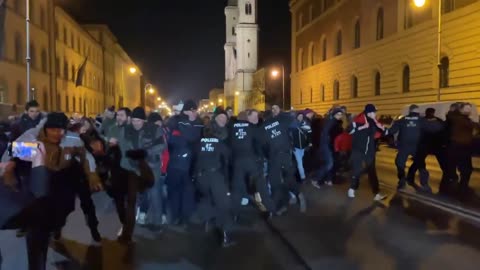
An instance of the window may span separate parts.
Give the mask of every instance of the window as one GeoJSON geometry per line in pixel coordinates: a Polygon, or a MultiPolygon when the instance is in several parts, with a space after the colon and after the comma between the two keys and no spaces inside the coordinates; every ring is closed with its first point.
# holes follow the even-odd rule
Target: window
{"type": "Polygon", "coordinates": [[[79,98],[79,113],[83,113],[84,111],[83,107],[82,98],[79,98]]]}
{"type": "Polygon", "coordinates": [[[77,38],[77,51],[80,52],[81,51],[81,47],[80,38],[77,38]]]}
{"type": "Polygon", "coordinates": [[[300,92],[300,104],[303,104],[303,93],[301,89],[300,92]]]}
{"type": "Polygon", "coordinates": [[[21,1],[23,0],[14,0],[13,5],[13,7],[16,13],[20,14],[22,10],[21,9],[21,1]]]}
{"type": "Polygon", "coordinates": [[[47,67],[47,54],[46,49],[42,49],[41,56],[41,70],[43,73],[47,73],[48,72],[47,67]]]}
{"type": "Polygon", "coordinates": [[[24,97],[25,90],[21,82],[17,82],[17,86],[16,90],[17,92],[17,100],[16,100],[18,105],[24,104],[26,99],[24,97]]]}
{"type": "Polygon", "coordinates": [[[42,92],[43,92],[43,98],[42,102],[43,108],[47,111],[49,111],[49,106],[48,93],[46,88],[44,88],[42,92]]]}
{"type": "Polygon", "coordinates": [[[455,0],[442,0],[442,12],[444,13],[448,13],[454,10],[455,8],[455,0]]]}
{"type": "Polygon", "coordinates": [[[313,101],[313,88],[310,88],[310,103],[314,102],[313,101]]]}
{"type": "Polygon", "coordinates": [[[313,20],[313,5],[310,5],[309,8],[309,22],[312,22],[313,20]]]}
{"type": "Polygon", "coordinates": [[[320,87],[320,100],[323,102],[325,99],[325,86],[322,84],[320,87]]]}
{"type": "Polygon", "coordinates": [[[37,68],[37,60],[36,49],[33,43],[30,43],[30,60],[31,66],[34,70],[35,69],[37,68]]]}
{"type": "Polygon", "coordinates": [[[71,44],[70,44],[72,49],[74,49],[75,41],[74,43],[75,37],[74,39],[74,34],[72,33],[70,37],[71,37],[71,41],[70,39],[71,44]]]}
{"type": "Polygon", "coordinates": [[[440,88],[445,88],[449,87],[449,59],[448,57],[444,57],[442,58],[441,59],[439,69],[439,84],[440,88]]]}
{"type": "Polygon", "coordinates": [[[8,86],[7,82],[4,78],[0,78],[0,102],[3,103],[7,103],[8,101],[8,86]]]}
{"type": "Polygon", "coordinates": [[[406,93],[410,91],[410,70],[409,65],[405,65],[403,69],[402,76],[402,89],[403,93],[406,93]]]}
{"type": "Polygon", "coordinates": [[[63,73],[63,79],[66,81],[68,81],[69,77],[68,74],[69,76],[68,71],[69,73],[68,68],[68,61],[66,60],[64,60],[63,73]]]}
{"type": "Polygon", "coordinates": [[[315,65],[315,46],[312,42],[310,45],[310,50],[309,54],[310,56],[309,61],[309,65],[311,66],[315,65]]]}
{"type": "Polygon", "coordinates": [[[58,41],[59,39],[59,30],[60,32],[58,23],[55,19],[55,27],[54,31],[55,37],[58,41]]]}
{"type": "Polygon", "coordinates": [[[250,2],[247,2],[245,5],[245,14],[248,15],[252,15],[252,6],[250,2]]]}
{"type": "Polygon", "coordinates": [[[72,82],[76,82],[75,81],[76,70],[74,65],[72,65],[71,70],[71,74],[72,72],[71,76],[72,82]]]}
{"type": "Polygon", "coordinates": [[[56,110],[61,110],[59,111],[63,110],[61,108],[61,98],[60,94],[57,94],[56,103],[56,110]]]}
{"type": "Polygon", "coordinates": [[[327,59],[327,39],[325,38],[323,39],[322,50],[322,61],[326,61],[327,59]]]}
{"type": "Polygon", "coordinates": [[[56,73],[57,77],[60,77],[61,73],[60,75],[60,61],[58,57],[57,56],[55,63],[56,73]]]}
{"type": "Polygon", "coordinates": [[[376,40],[379,40],[383,39],[384,35],[384,12],[383,8],[379,8],[377,12],[377,19],[376,36],[376,40]]]}
{"type": "Polygon", "coordinates": [[[42,6],[41,5],[40,12],[40,25],[41,29],[45,30],[46,32],[47,30],[47,26],[46,19],[45,8],[42,6]]]}
{"type": "Polygon", "coordinates": [[[15,53],[15,63],[19,64],[23,64],[24,63],[23,54],[23,40],[20,34],[16,32],[15,37],[14,43],[15,53]]]}
{"type": "Polygon", "coordinates": [[[334,81],[333,90],[333,100],[339,100],[339,94],[340,88],[339,81],[337,80],[334,81]]]}
{"type": "Polygon", "coordinates": [[[327,0],[320,0],[322,1],[321,6],[321,10],[323,14],[324,10],[325,12],[327,8],[327,0]]]}
{"type": "Polygon", "coordinates": [[[381,93],[381,77],[380,72],[377,71],[375,74],[374,91],[375,96],[379,96],[381,93]]]}
{"type": "Polygon", "coordinates": [[[236,35],[235,31],[235,27],[232,27],[232,35],[236,35]]]}
{"type": "Polygon", "coordinates": [[[76,112],[76,99],[74,96],[72,101],[73,103],[73,111],[71,112],[76,112]]]}
{"type": "Polygon", "coordinates": [[[358,96],[358,78],[356,76],[352,76],[351,85],[351,98],[357,98],[358,96]]]}
{"type": "Polygon", "coordinates": [[[66,110],[64,111],[69,112],[70,111],[69,104],[69,96],[67,95],[65,96],[66,100],[65,98],[66,104],[66,110]]]}
{"type": "Polygon", "coordinates": [[[354,30],[354,47],[355,49],[360,48],[360,39],[361,41],[360,34],[360,29],[361,31],[360,25],[360,21],[358,18],[355,23],[354,30]]]}
{"type": "Polygon", "coordinates": [[[302,71],[304,66],[303,65],[303,49],[300,49],[298,56],[298,71],[302,71]]]}
{"type": "Polygon", "coordinates": [[[303,27],[303,16],[302,12],[299,16],[299,17],[298,21],[299,19],[298,26],[298,30],[301,30],[303,27]]]}
{"type": "Polygon", "coordinates": [[[336,44],[336,54],[337,56],[342,54],[342,32],[340,29],[337,33],[336,44]]]}
{"type": "Polygon", "coordinates": [[[65,45],[68,45],[67,42],[68,41],[67,36],[67,30],[65,26],[63,29],[63,40],[65,45]]]}

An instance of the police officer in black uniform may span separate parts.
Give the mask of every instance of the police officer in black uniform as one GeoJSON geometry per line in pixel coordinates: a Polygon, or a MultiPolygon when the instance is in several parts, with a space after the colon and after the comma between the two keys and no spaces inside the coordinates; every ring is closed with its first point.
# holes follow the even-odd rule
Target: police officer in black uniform
{"type": "Polygon", "coordinates": [[[197,186],[202,196],[198,210],[207,222],[214,219],[217,226],[221,233],[223,247],[233,244],[230,240],[229,231],[232,225],[231,207],[228,184],[230,151],[225,141],[224,137],[228,116],[224,110],[216,110],[214,119],[209,128],[205,129],[205,132],[200,141],[200,146],[195,165],[195,175],[197,182],[197,186]]]}
{"type": "Polygon", "coordinates": [[[277,104],[272,107],[272,117],[263,123],[263,131],[268,151],[268,180],[271,186],[271,190],[274,203],[277,210],[277,215],[280,215],[287,211],[286,205],[289,201],[289,191],[299,198],[301,212],[306,212],[306,200],[304,194],[300,192],[300,187],[295,178],[295,167],[292,158],[292,142],[288,131],[291,124],[294,119],[290,114],[281,112],[277,104]]]}
{"type": "MultiPolygon", "coordinates": [[[[247,193],[247,189],[246,180],[252,180],[257,192],[260,194],[263,204],[269,213],[275,212],[274,204],[268,192],[268,188],[263,173],[263,163],[261,131],[258,127],[246,120],[240,119],[232,125],[230,133],[230,139],[233,161],[232,197],[234,210],[236,215],[241,203],[242,198],[246,197],[247,193]]],[[[255,113],[258,120],[258,112],[255,110],[248,110],[246,114],[248,118],[253,118],[255,113]]]]}

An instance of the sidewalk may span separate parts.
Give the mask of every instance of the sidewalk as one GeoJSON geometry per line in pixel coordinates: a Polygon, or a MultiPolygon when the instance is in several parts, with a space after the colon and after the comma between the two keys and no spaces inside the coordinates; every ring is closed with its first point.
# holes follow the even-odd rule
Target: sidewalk
{"type": "Polygon", "coordinates": [[[418,202],[394,194],[382,203],[372,203],[373,196],[369,190],[367,181],[362,181],[362,186],[355,199],[348,199],[346,195],[347,185],[318,190],[312,189],[310,185],[305,186],[309,205],[307,213],[301,214],[293,207],[286,216],[275,217],[270,224],[292,245],[310,269],[366,269],[370,270],[419,269],[477,269],[480,264],[480,228],[464,221],[456,216],[418,202]]]}

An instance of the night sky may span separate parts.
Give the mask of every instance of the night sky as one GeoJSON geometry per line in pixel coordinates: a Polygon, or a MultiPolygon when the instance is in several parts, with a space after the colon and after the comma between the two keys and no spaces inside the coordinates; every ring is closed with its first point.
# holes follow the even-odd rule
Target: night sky
{"type": "MultiPolygon", "coordinates": [[[[195,99],[208,98],[208,91],[212,88],[218,87],[223,88],[224,70],[225,19],[224,10],[227,0],[186,0],[182,1],[150,0],[135,1],[117,0],[56,0],[77,20],[87,23],[103,23],[108,24],[111,30],[118,38],[119,42],[131,57],[141,68],[148,81],[152,82],[159,90],[162,96],[172,102],[176,102],[181,99],[193,98],[195,99]]],[[[290,17],[288,0],[258,0],[259,6],[258,15],[260,31],[259,36],[259,67],[284,63],[288,67],[290,63],[290,17]]]]}

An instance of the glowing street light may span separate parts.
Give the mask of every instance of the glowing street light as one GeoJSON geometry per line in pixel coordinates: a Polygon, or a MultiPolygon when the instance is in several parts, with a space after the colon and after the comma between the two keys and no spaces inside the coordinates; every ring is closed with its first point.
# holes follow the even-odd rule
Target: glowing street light
{"type": "Polygon", "coordinates": [[[282,79],[282,109],[285,109],[285,68],[283,64],[282,64],[281,68],[281,72],[278,68],[274,68],[271,72],[271,77],[272,75],[273,79],[278,79],[281,75],[282,79]]]}
{"type": "Polygon", "coordinates": [[[167,104],[164,102],[162,102],[161,105],[164,106],[167,104]]]}
{"type": "Polygon", "coordinates": [[[212,102],[210,102],[210,105],[213,106],[215,104],[212,102]]]}
{"type": "Polygon", "coordinates": [[[154,94],[155,91],[153,87],[150,87],[148,90],[149,94],[154,94]]]}
{"type": "Polygon", "coordinates": [[[223,101],[222,97],[221,99],[220,97],[218,100],[219,103],[222,103],[223,101]]]}
{"type": "Polygon", "coordinates": [[[129,71],[131,74],[135,74],[137,71],[138,70],[134,67],[130,67],[129,70],[129,71]]]}
{"type": "Polygon", "coordinates": [[[274,71],[273,69],[271,73],[272,77],[277,78],[279,76],[280,72],[279,71],[275,69],[274,71]]]}
{"type": "Polygon", "coordinates": [[[161,101],[161,97],[157,97],[157,101],[161,101]]]}
{"type": "Polygon", "coordinates": [[[427,0],[414,0],[414,3],[416,7],[423,7],[425,5],[426,1],[427,0]]]}
{"type": "Polygon", "coordinates": [[[158,105],[158,108],[161,109],[162,107],[162,105],[158,105]]]}
{"type": "Polygon", "coordinates": [[[239,96],[240,94],[239,90],[238,92],[237,90],[235,93],[236,96],[239,96]]]}

